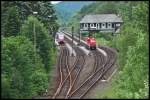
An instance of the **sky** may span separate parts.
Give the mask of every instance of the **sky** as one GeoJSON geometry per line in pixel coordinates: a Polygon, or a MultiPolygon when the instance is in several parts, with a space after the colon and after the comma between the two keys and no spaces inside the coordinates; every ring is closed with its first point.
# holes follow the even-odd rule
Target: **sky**
{"type": "Polygon", "coordinates": [[[62,1],[51,1],[52,4],[56,4],[62,1]]]}

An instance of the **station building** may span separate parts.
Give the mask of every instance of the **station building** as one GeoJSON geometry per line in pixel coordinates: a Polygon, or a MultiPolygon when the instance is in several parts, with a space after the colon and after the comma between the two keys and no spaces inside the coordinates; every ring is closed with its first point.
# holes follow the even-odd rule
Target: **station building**
{"type": "Polygon", "coordinates": [[[92,31],[107,32],[118,33],[120,31],[120,27],[123,22],[121,18],[122,17],[120,17],[115,14],[97,14],[95,15],[87,15],[82,18],[80,22],[80,30],[81,34],[83,32],[92,31]]]}

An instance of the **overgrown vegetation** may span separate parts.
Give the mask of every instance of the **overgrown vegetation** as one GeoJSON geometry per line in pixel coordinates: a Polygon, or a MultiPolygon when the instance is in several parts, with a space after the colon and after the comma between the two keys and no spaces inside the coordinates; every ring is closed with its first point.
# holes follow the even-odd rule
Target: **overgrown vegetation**
{"type": "Polygon", "coordinates": [[[52,33],[56,32],[58,28],[58,24],[56,22],[57,17],[53,14],[55,13],[50,2],[41,2],[31,1],[27,2],[19,1],[10,2],[6,1],[6,2],[3,1],[1,6],[2,10],[2,21],[1,26],[2,32],[1,30],[2,44],[2,69],[1,73],[2,87],[2,98],[22,99],[27,98],[31,98],[34,96],[38,96],[43,94],[48,87],[49,72],[51,71],[51,68],[55,62],[56,56],[55,48],[53,45],[52,33]],[[35,46],[34,40],[36,36],[36,51],[34,49],[34,44],[35,46]],[[33,16],[33,11],[37,11],[38,13],[37,15],[33,16]],[[48,16],[51,16],[51,19],[48,19],[48,16]],[[36,35],[35,37],[34,35],[34,31],[36,35]],[[34,54],[36,53],[36,57],[34,54]],[[35,61],[36,58],[36,63],[35,61]]]}
{"type": "Polygon", "coordinates": [[[119,73],[118,73],[116,78],[113,80],[112,85],[109,89],[106,90],[103,96],[98,92],[97,94],[97,98],[137,98],[135,99],[142,98],[148,98],[149,94],[149,89],[148,91],[149,86],[148,75],[148,53],[149,55],[148,48],[148,36],[149,38],[148,29],[148,2],[144,1],[139,1],[135,2],[127,1],[128,2],[123,1],[117,2],[119,1],[109,1],[111,2],[105,1],[101,1],[103,2],[98,2],[82,8],[81,11],[70,20],[70,24],[67,26],[73,26],[75,27],[75,31],[77,32],[79,28],[79,22],[84,15],[89,14],[115,13],[119,14],[122,18],[124,22],[121,28],[121,32],[119,33],[115,36],[111,36],[111,34],[107,33],[96,33],[96,37],[97,41],[100,45],[104,45],[118,49],[118,63],[119,73]]]}

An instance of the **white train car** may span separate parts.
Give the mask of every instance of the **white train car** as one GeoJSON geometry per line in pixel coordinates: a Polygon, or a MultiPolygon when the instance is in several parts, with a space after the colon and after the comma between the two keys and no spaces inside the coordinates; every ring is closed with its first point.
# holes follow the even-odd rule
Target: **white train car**
{"type": "Polygon", "coordinates": [[[64,40],[64,34],[62,33],[57,33],[55,39],[58,43],[60,45],[64,44],[65,43],[64,40]]]}

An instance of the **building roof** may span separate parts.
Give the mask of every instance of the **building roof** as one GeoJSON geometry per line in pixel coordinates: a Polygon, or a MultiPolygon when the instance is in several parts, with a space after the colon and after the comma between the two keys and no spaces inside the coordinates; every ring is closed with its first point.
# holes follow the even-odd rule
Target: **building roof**
{"type": "Polygon", "coordinates": [[[82,20],[81,19],[80,23],[95,23],[108,22],[123,22],[122,19],[115,14],[97,14],[95,15],[88,15],[84,16],[82,20]]]}

